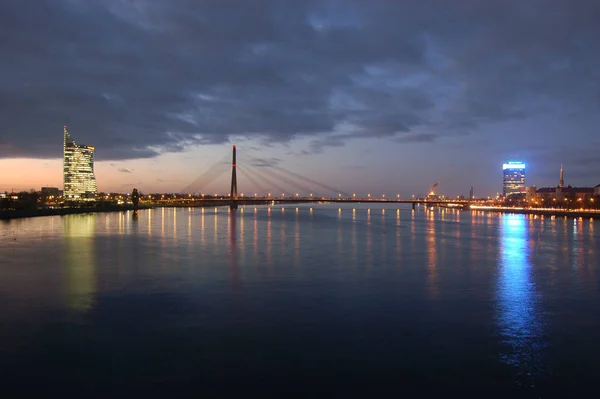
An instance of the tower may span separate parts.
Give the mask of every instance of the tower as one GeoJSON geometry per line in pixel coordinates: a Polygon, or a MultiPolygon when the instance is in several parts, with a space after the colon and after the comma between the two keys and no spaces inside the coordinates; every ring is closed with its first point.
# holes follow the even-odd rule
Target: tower
{"type": "Polygon", "coordinates": [[[94,172],[94,147],[85,145],[78,144],[73,140],[68,131],[66,126],[64,126],[63,139],[63,170],[64,198],[72,200],[87,199],[94,199],[97,192],[97,187],[94,172]]]}
{"type": "Polygon", "coordinates": [[[563,170],[563,166],[561,163],[560,174],[559,187],[562,188],[564,188],[564,177],[563,170]]]}
{"type": "Polygon", "coordinates": [[[512,195],[517,194],[525,193],[525,177],[526,167],[525,163],[521,162],[510,161],[510,162],[503,164],[503,196],[508,197],[512,195]]]}
{"type": "Polygon", "coordinates": [[[230,209],[233,210],[237,209],[237,204],[238,196],[237,187],[236,164],[236,147],[237,146],[233,145],[232,169],[231,186],[231,190],[230,194],[231,198],[231,202],[230,209]]]}

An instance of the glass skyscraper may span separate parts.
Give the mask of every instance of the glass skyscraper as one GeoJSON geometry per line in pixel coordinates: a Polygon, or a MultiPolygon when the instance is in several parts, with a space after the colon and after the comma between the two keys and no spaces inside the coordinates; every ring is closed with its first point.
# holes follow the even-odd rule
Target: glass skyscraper
{"type": "Polygon", "coordinates": [[[97,191],[97,187],[93,168],[94,160],[94,147],[85,145],[77,144],[71,137],[65,125],[64,130],[64,143],[63,174],[64,190],[63,195],[65,199],[93,199],[97,191]]]}
{"type": "Polygon", "coordinates": [[[518,194],[525,193],[525,173],[526,165],[522,162],[518,162],[510,161],[510,162],[503,164],[503,196],[507,197],[514,194],[518,194]]]}

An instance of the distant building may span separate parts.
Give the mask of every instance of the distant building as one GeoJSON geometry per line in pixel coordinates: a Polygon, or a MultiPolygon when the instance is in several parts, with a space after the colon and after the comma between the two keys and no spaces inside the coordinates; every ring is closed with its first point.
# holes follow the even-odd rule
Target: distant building
{"type": "Polygon", "coordinates": [[[581,199],[583,200],[588,199],[594,196],[594,192],[595,188],[589,187],[574,187],[568,186],[566,187],[552,187],[540,188],[537,192],[537,196],[542,199],[555,199],[560,202],[567,200],[571,200],[573,201],[581,199]]]}
{"type": "Polygon", "coordinates": [[[510,162],[503,164],[503,196],[506,197],[516,194],[525,194],[525,173],[526,165],[522,162],[518,162],[510,161],[510,162]]]}
{"type": "Polygon", "coordinates": [[[526,188],[526,199],[528,202],[535,201],[537,198],[537,189],[535,185],[534,186],[530,186],[526,188]]]}
{"type": "Polygon", "coordinates": [[[42,198],[48,198],[52,197],[57,198],[55,197],[60,197],[62,194],[61,190],[58,189],[60,188],[50,187],[42,187],[40,193],[42,198]]]}
{"type": "Polygon", "coordinates": [[[85,145],[77,144],[71,137],[65,125],[64,130],[64,150],[63,169],[64,199],[80,199],[93,198],[97,192],[97,187],[94,172],[94,147],[85,145]]]}
{"type": "Polygon", "coordinates": [[[562,202],[566,200],[576,201],[589,199],[596,195],[600,195],[600,185],[595,187],[573,187],[569,185],[565,187],[564,182],[564,175],[563,166],[561,165],[559,177],[559,183],[557,187],[546,187],[538,189],[536,193],[537,197],[541,199],[554,199],[559,202],[562,202]]]}

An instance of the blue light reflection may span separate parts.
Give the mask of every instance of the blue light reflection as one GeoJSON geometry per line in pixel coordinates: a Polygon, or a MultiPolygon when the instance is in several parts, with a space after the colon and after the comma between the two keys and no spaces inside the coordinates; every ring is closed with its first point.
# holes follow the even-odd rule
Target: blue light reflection
{"type": "Polygon", "coordinates": [[[497,292],[498,314],[498,326],[504,346],[501,355],[501,362],[519,368],[519,373],[532,378],[539,373],[541,352],[543,346],[542,327],[534,283],[531,276],[530,251],[525,215],[506,215],[502,220],[500,226],[499,269],[497,292]]]}

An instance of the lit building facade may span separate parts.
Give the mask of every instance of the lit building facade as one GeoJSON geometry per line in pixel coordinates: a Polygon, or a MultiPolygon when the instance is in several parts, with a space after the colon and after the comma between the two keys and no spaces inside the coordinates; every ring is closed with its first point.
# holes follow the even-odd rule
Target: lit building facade
{"type": "Polygon", "coordinates": [[[71,137],[65,125],[64,130],[64,137],[63,178],[64,187],[63,194],[65,199],[93,199],[97,192],[97,187],[94,172],[94,147],[85,145],[77,144],[71,137]]]}
{"type": "Polygon", "coordinates": [[[561,202],[570,201],[574,202],[579,201],[588,200],[600,195],[600,185],[593,187],[572,187],[571,185],[565,186],[563,166],[561,165],[559,177],[559,183],[557,187],[546,187],[538,189],[536,193],[537,197],[543,200],[551,200],[555,202],[561,202]]]}
{"type": "Polygon", "coordinates": [[[503,164],[503,196],[506,197],[516,194],[521,194],[525,193],[525,175],[526,165],[522,162],[518,162],[510,161],[510,162],[503,164]]]}

